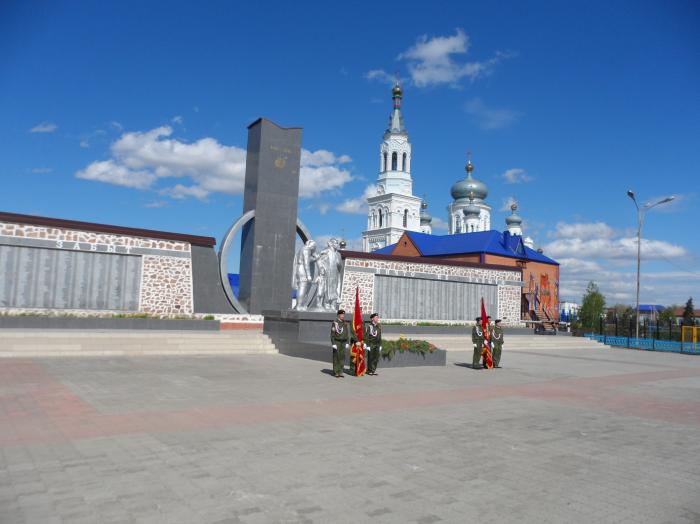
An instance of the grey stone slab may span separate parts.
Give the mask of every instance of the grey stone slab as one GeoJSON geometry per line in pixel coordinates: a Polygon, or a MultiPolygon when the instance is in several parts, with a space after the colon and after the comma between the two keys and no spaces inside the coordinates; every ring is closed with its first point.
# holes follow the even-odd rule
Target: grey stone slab
{"type": "Polygon", "coordinates": [[[137,311],[139,304],[142,258],[138,256],[0,245],[0,306],[15,308],[83,309],[137,311]]]}
{"type": "Polygon", "coordinates": [[[195,313],[210,313],[235,314],[236,312],[227,299],[222,286],[219,268],[219,261],[217,255],[212,247],[196,246],[192,245],[192,252],[193,298],[195,313]]]}
{"type": "Polygon", "coordinates": [[[296,234],[302,132],[300,128],[282,128],[267,119],[260,119],[249,126],[244,197],[244,213],[255,209],[255,218],[242,229],[239,300],[250,313],[258,314],[267,309],[282,309],[291,306],[291,280],[296,234]]]}

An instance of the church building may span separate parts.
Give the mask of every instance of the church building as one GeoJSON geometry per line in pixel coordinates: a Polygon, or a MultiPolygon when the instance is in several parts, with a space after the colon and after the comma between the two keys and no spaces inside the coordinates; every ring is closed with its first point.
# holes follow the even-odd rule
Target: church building
{"type": "Polygon", "coordinates": [[[363,250],[381,256],[387,256],[429,264],[433,261],[444,263],[473,264],[477,266],[508,268],[520,272],[521,281],[517,312],[518,320],[535,320],[554,324],[558,319],[559,264],[543,254],[541,249],[535,249],[532,238],[524,237],[522,218],[517,214],[517,203],[510,205],[511,214],[505,217],[505,230],[492,229],[492,208],[486,201],[488,190],[486,184],[473,176],[474,165],[469,157],[465,168],[466,176],[451,187],[452,202],[447,206],[448,235],[432,235],[432,218],[427,210],[427,203],[412,194],[411,161],[412,149],[401,113],[402,89],[398,83],[392,88],[393,110],[380,149],[380,173],[377,184],[378,195],[368,198],[368,223],[363,235],[363,250]]]}

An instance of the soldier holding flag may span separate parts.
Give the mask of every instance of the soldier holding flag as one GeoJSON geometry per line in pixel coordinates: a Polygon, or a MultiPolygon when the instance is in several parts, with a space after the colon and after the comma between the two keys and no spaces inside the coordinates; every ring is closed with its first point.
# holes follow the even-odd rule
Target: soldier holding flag
{"type": "Polygon", "coordinates": [[[363,341],[364,327],[359,299],[359,288],[356,287],[355,309],[353,315],[352,326],[354,334],[354,343],[351,350],[352,360],[354,366],[355,376],[359,377],[365,375],[366,371],[366,365],[364,345],[363,341]]]}

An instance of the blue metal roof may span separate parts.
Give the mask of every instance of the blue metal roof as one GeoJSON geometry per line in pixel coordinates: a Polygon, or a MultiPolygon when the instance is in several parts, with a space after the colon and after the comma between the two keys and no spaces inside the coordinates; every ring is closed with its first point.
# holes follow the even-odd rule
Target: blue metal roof
{"type": "MultiPolygon", "coordinates": [[[[416,246],[422,256],[441,256],[463,254],[484,253],[541,262],[558,265],[556,261],[524,245],[521,236],[495,230],[466,233],[448,235],[435,235],[406,231],[407,235],[416,246]]],[[[391,254],[397,244],[393,244],[373,252],[380,254],[391,254]]]]}
{"type": "Polygon", "coordinates": [[[640,304],[639,307],[640,312],[644,313],[653,312],[662,312],[665,308],[665,306],[656,304],[657,305],[651,304],[640,304]]]}

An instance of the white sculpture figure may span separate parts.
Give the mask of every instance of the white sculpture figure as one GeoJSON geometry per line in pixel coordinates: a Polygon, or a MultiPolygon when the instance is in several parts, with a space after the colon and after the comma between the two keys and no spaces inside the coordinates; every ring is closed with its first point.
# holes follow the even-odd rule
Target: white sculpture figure
{"type": "Polygon", "coordinates": [[[338,249],[339,244],[337,239],[331,238],[327,244],[327,248],[320,252],[317,258],[317,264],[325,269],[326,277],[326,297],[324,301],[325,309],[334,311],[338,309],[340,302],[342,279],[342,258],[338,249]]]}
{"type": "Polygon", "coordinates": [[[318,269],[318,273],[314,280],[315,287],[314,310],[326,310],[327,294],[327,276],[325,268],[321,265],[318,269]]]}
{"type": "Polygon", "coordinates": [[[303,247],[299,249],[295,255],[293,265],[293,270],[292,287],[297,290],[297,295],[296,310],[303,310],[307,309],[310,299],[309,292],[313,279],[312,264],[316,260],[317,256],[315,252],[316,248],[316,243],[312,240],[308,240],[303,247]]]}

